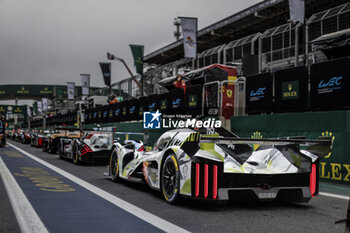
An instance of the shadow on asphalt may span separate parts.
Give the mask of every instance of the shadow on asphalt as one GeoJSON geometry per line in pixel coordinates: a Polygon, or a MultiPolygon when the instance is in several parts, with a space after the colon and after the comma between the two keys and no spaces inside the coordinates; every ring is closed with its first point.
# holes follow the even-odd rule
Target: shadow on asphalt
{"type": "MultiPolygon", "coordinates": [[[[181,197],[175,206],[192,210],[205,211],[217,211],[237,209],[252,210],[260,210],[262,211],[278,209],[294,209],[304,210],[311,209],[314,207],[306,203],[295,203],[280,201],[275,201],[263,202],[249,199],[245,200],[233,200],[221,202],[217,201],[196,200],[189,198],[185,198],[181,197]]],[[[117,182],[117,183],[140,192],[145,192],[153,194],[157,199],[165,201],[163,196],[161,192],[153,189],[149,188],[147,184],[143,184],[130,182],[125,180],[121,180],[117,182]]],[[[103,179],[108,180],[113,184],[113,182],[108,177],[103,179]]]]}

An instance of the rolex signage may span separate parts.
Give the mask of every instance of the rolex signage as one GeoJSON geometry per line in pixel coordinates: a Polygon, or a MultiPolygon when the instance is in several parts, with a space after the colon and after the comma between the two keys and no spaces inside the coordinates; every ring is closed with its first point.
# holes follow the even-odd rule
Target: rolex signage
{"type": "Polygon", "coordinates": [[[191,108],[197,107],[197,95],[191,95],[190,94],[189,99],[188,107],[191,108]]]}
{"type": "Polygon", "coordinates": [[[300,66],[296,67],[288,68],[274,72],[274,81],[275,99],[273,108],[275,112],[285,112],[304,111],[308,109],[308,83],[309,77],[308,68],[305,66],[300,66]]]}
{"type": "Polygon", "coordinates": [[[52,95],[52,87],[50,87],[44,86],[46,87],[42,87],[44,88],[40,90],[40,94],[45,95],[52,95]]]}
{"type": "Polygon", "coordinates": [[[299,99],[299,81],[297,80],[289,82],[283,82],[282,85],[282,100],[297,99],[299,99]]]}
{"type": "Polygon", "coordinates": [[[29,94],[29,90],[25,89],[27,88],[23,86],[22,87],[21,86],[19,90],[17,90],[17,94],[29,94]]]}

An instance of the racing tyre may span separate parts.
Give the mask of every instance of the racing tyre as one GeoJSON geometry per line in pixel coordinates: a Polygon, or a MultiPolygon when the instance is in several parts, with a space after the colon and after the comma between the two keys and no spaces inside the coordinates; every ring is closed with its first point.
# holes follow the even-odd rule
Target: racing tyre
{"type": "Polygon", "coordinates": [[[116,150],[117,149],[113,149],[113,150],[110,157],[109,166],[109,173],[111,178],[113,182],[117,182],[119,179],[119,160],[116,150]]]}
{"type": "Polygon", "coordinates": [[[4,136],[1,140],[1,147],[6,147],[6,139],[4,136]]]}
{"type": "Polygon", "coordinates": [[[46,145],[48,144],[44,143],[43,142],[42,151],[45,152],[46,152],[46,145]]]}
{"type": "Polygon", "coordinates": [[[161,178],[161,182],[162,186],[161,187],[163,195],[165,199],[168,203],[173,204],[177,202],[179,198],[180,176],[179,167],[178,162],[175,155],[173,154],[169,154],[166,158],[164,162],[162,167],[161,178]]]}
{"type": "Polygon", "coordinates": [[[80,157],[79,159],[80,155],[80,151],[78,146],[74,143],[72,149],[72,159],[74,164],[77,165],[81,164],[80,157]]]}
{"type": "Polygon", "coordinates": [[[58,148],[58,154],[59,158],[63,159],[61,158],[63,158],[60,146],[58,148]]]}

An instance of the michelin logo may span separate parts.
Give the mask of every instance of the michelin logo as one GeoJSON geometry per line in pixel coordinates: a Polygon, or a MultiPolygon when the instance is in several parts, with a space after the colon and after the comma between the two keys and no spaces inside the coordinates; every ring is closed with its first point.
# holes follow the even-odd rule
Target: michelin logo
{"type": "Polygon", "coordinates": [[[161,120],[160,118],[161,114],[158,109],[156,112],[144,112],[143,117],[143,128],[146,129],[160,129],[161,127],[161,120]]]}

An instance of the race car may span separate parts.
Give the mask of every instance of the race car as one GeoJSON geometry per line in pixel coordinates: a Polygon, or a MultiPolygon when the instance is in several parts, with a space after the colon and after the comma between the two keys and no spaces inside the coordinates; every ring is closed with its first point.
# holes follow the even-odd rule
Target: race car
{"type": "Polygon", "coordinates": [[[44,139],[46,137],[51,134],[49,130],[42,130],[38,131],[38,130],[34,132],[31,136],[31,146],[35,147],[42,148],[44,139]]]}
{"type": "Polygon", "coordinates": [[[207,133],[200,130],[184,129],[171,130],[164,133],[158,140],[153,151],[146,153],[141,142],[125,143],[115,142],[111,155],[107,174],[114,182],[122,179],[146,183],[153,189],[161,191],[167,203],[176,203],[180,196],[197,199],[227,201],[231,199],[236,200],[248,197],[261,201],[282,200],[294,202],[307,202],[314,196],[318,194],[318,170],[319,160],[330,152],[332,143],[331,139],[307,140],[300,138],[259,139],[248,139],[240,138],[222,128],[214,130],[210,129],[207,133]],[[301,145],[307,147],[301,150],[301,145]]]}
{"type": "Polygon", "coordinates": [[[23,131],[22,135],[21,136],[21,143],[26,144],[30,144],[31,142],[31,132],[27,130],[28,131],[23,131]]]}
{"type": "Polygon", "coordinates": [[[93,163],[97,160],[103,160],[108,161],[113,143],[113,132],[91,131],[87,131],[82,137],[73,139],[71,138],[61,138],[59,152],[59,156],[72,159],[73,163],[77,165],[83,162],[93,163]]]}
{"type": "Polygon", "coordinates": [[[58,150],[61,138],[73,138],[80,137],[80,133],[78,133],[77,129],[59,128],[58,127],[55,131],[48,136],[43,138],[43,142],[42,149],[44,152],[48,152],[52,154],[56,154],[58,150]]]}

